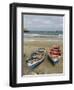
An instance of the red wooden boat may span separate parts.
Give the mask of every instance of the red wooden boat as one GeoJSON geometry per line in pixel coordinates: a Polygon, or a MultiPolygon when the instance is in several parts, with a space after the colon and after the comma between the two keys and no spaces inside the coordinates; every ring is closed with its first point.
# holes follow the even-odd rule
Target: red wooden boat
{"type": "Polygon", "coordinates": [[[61,57],[61,51],[59,46],[55,45],[50,49],[48,51],[48,57],[52,62],[54,64],[58,63],[61,57]]]}

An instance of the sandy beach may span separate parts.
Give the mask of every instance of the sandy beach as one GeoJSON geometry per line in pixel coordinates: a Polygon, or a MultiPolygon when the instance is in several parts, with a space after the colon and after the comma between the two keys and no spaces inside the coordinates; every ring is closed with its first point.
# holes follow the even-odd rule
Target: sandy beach
{"type": "Polygon", "coordinates": [[[22,68],[22,75],[32,75],[37,74],[35,75],[42,74],[52,74],[59,73],[63,73],[63,54],[61,58],[60,57],[60,62],[58,64],[54,65],[49,61],[51,60],[48,60],[47,56],[44,61],[45,62],[43,62],[38,66],[34,69],[32,70],[28,67],[26,62],[27,58],[29,58],[32,52],[37,48],[45,48],[48,52],[49,47],[50,48],[55,44],[59,45],[62,52],[63,52],[63,39],[61,38],[30,38],[26,40],[24,37],[23,44],[23,53],[22,68]]]}

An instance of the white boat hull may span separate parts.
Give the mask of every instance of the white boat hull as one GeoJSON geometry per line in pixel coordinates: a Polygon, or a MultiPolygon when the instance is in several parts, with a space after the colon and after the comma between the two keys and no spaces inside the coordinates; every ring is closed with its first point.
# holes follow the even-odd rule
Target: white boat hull
{"type": "Polygon", "coordinates": [[[30,67],[32,69],[36,67],[38,65],[44,61],[45,60],[40,60],[32,64],[30,63],[28,63],[28,67],[30,67]]]}
{"type": "Polygon", "coordinates": [[[48,55],[50,61],[54,64],[55,64],[59,63],[61,56],[57,57],[59,58],[54,58],[48,55]]]}

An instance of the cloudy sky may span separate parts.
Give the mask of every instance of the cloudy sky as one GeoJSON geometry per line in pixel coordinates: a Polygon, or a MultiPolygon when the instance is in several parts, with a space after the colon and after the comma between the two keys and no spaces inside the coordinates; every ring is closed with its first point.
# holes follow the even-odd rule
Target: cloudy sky
{"type": "Polygon", "coordinates": [[[28,15],[24,14],[23,17],[23,26],[24,30],[25,28],[30,31],[54,31],[58,30],[59,31],[63,30],[63,16],[54,16],[48,15],[50,16],[40,15],[28,15]]]}

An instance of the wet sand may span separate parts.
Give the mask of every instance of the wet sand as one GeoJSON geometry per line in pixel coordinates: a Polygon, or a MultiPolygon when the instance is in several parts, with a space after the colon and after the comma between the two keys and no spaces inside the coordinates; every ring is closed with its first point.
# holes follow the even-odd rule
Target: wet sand
{"type": "Polygon", "coordinates": [[[60,45],[60,47],[63,53],[63,40],[58,38],[52,38],[54,39],[49,38],[51,39],[47,38],[49,39],[43,38],[36,38],[32,39],[30,38],[28,42],[28,40],[24,40],[23,45],[23,53],[22,68],[22,75],[31,75],[38,74],[36,75],[41,74],[51,74],[55,73],[53,74],[58,73],[63,73],[63,54],[61,58],[60,57],[60,62],[58,64],[54,65],[53,65],[47,57],[47,55],[44,61],[38,66],[34,69],[32,70],[28,67],[26,62],[27,58],[29,58],[31,53],[37,48],[45,48],[48,52],[49,47],[50,48],[55,44],[60,45]]]}

